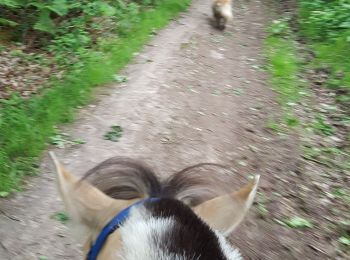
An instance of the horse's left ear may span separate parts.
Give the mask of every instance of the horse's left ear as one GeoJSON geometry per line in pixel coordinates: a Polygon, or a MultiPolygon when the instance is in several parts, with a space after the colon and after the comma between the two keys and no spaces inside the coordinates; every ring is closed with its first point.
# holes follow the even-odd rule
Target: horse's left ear
{"type": "Polygon", "coordinates": [[[258,185],[259,180],[259,176],[256,176],[255,179],[250,182],[243,187],[239,190],[233,193],[218,197],[205,202],[193,208],[194,212],[206,222],[209,226],[227,236],[242,220],[251,206],[253,202],[256,192],[258,185]]]}
{"type": "Polygon", "coordinates": [[[62,199],[69,215],[72,219],[88,228],[91,232],[98,231],[104,226],[111,216],[113,216],[124,208],[125,208],[132,204],[135,200],[116,200],[108,196],[84,180],[82,180],[65,170],[64,168],[57,159],[53,152],[49,153],[55,164],[58,177],[58,188],[62,199]]]}

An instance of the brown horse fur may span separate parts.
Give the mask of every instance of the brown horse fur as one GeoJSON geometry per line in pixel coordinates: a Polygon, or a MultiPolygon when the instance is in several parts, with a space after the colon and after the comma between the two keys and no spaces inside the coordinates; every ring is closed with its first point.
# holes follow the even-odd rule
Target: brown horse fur
{"type": "Polygon", "coordinates": [[[223,167],[216,164],[206,163],[189,167],[161,181],[148,166],[128,158],[118,157],[108,159],[89,171],[83,178],[79,179],[64,169],[52,152],[50,154],[55,163],[58,174],[58,187],[62,198],[69,214],[77,225],[85,227],[88,231],[84,248],[85,257],[101,230],[118,212],[143,198],[156,197],[161,199],[155,203],[146,202],[141,206],[134,207],[125,223],[108,237],[98,257],[105,260],[120,259],[126,260],[139,259],[145,260],[158,259],[162,260],[221,259],[241,259],[239,252],[228,243],[225,238],[241,221],[252,204],[258,184],[259,176],[238,191],[218,196],[218,190],[226,180],[214,175],[210,177],[202,174],[200,169],[204,167],[223,167]]]}

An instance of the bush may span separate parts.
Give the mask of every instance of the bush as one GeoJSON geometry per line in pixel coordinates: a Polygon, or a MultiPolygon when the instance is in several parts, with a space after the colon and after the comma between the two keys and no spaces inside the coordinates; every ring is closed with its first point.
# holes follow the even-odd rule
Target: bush
{"type": "MultiPolygon", "coordinates": [[[[101,1],[84,0],[79,2],[79,8],[71,9],[62,17],[50,13],[50,18],[55,24],[55,33],[51,34],[32,28],[36,35],[44,34],[52,44],[42,46],[42,50],[49,50],[56,61],[67,70],[61,79],[53,79],[48,88],[38,95],[34,95],[27,100],[15,95],[8,99],[0,99],[0,198],[6,196],[11,192],[21,188],[21,178],[25,175],[36,173],[38,159],[48,144],[50,137],[57,136],[55,125],[72,121],[76,107],[86,104],[91,99],[91,92],[94,87],[112,81],[119,70],[128,63],[133,56],[153,34],[154,31],[166,25],[168,21],[188,6],[190,0],[163,0],[159,3],[152,1],[144,1],[140,3],[125,2],[114,0],[105,1],[106,5],[101,1]],[[153,7],[148,6],[158,4],[153,7]]],[[[8,5],[3,9],[5,0],[0,0],[0,15],[6,14],[33,11],[31,8],[16,6],[12,7],[8,5]]],[[[14,16],[5,16],[15,22],[19,25],[26,22],[21,18],[14,16]]],[[[69,4],[75,1],[60,1],[69,4]]],[[[10,25],[4,25],[11,29],[10,25]]],[[[19,53],[23,55],[22,49],[19,53]]],[[[54,1],[44,1],[50,3],[54,1]]]]}
{"type": "Polygon", "coordinates": [[[311,45],[316,57],[313,61],[314,67],[325,67],[329,69],[328,79],[325,86],[334,89],[339,96],[338,100],[349,112],[350,88],[350,60],[347,58],[350,52],[350,0],[299,0],[299,23],[301,36],[306,39],[307,43],[311,45]]]}
{"type": "Polygon", "coordinates": [[[304,35],[313,40],[319,40],[323,41],[336,39],[340,35],[347,34],[349,43],[350,41],[350,0],[300,0],[300,22],[302,31],[304,35]]]}
{"type": "Polygon", "coordinates": [[[98,0],[85,0],[79,1],[65,0],[0,0],[0,27],[10,27],[14,35],[15,40],[20,41],[27,44],[33,41],[33,37],[37,40],[41,40],[43,45],[56,36],[62,35],[68,32],[74,34],[78,33],[80,39],[83,43],[87,40],[85,36],[88,33],[83,31],[103,30],[104,21],[109,20],[109,26],[116,30],[118,26],[122,31],[129,27],[132,22],[134,22],[132,18],[138,13],[139,6],[144,6],[153,5],[157,2],[146,0],[140,3],[132,2],[125,2],[121,0],[112,0],[108,1],[98,0]]]}

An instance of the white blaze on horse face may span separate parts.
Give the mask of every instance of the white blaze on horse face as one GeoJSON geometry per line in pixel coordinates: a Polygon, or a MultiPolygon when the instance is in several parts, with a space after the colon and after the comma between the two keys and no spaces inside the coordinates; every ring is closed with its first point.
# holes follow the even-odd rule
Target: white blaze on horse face
{"type": "MultiPolygon", "coordinates": [[[[171,253],[165,248],[160,247],[159,244],[155,244],[155,237],[162,238],[166,234],[171,234],[171,230],[175,228],[177,224],[175,219],[171,217],[155,217],[143,207],[132,208],[130,216],[118,231],[121,239],[120,244],[119,251],[115,250],[115,259],[130,260],[140,259],[145,260],[196,260],[200,258],[200,253],[191,257],[184,255],[171,253]]],[[[243,260],[238,250],[234,248],[228,243],[223,235],[215,231],[221,250],[228,260],[243,260]]]]}
{"type": "Polygon", "coordinates": [[[121,243],[122,249],[120,253],[123,260],[131,260],[138,259],[143,260],[166,259],[183,259],[183,256],[171,254],[163,248],[159,248],[159,246],[154,243],[154,237],[164,237],[165,233],[171,230],[175,224],[175,220],[172,218],[160,218],[154,217],[143,207],[132,208],[130,216],[127,220],[124,225],[122,225],[119,231],[121,235],[121,243]]]}

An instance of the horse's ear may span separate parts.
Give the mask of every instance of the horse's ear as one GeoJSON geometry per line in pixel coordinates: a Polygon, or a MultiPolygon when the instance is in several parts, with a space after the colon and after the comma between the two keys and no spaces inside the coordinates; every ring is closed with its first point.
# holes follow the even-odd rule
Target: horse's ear
{"type": "Polygon", "coordinates": [[[259,180],[259,176],[256,176],[255,179],[250,182],[243,187],[239,190],[233,193],[221,196],[215,198],[202,203],[197,206],[193,208],[194,212],[206,222],[209,226],[225,235],[229,234],[242,220],[251,206],[253,202],[256,192],[258,185],[259,180]]]}
{"type": "Polygon", "coordinates": [[[92,231],[99,231],[106,223],[113,216],[124,208],[127,207],[135,201],[133,200],[116,200],[111,198],[87,182],[88,181],[81,180],[66,170],[64,168],[57,159],[53,152],[49,153],[55,164],[58,177],[58,188],[62,199],[64,203],[69,216],[78,223],[83,225],[92,231]]]}

